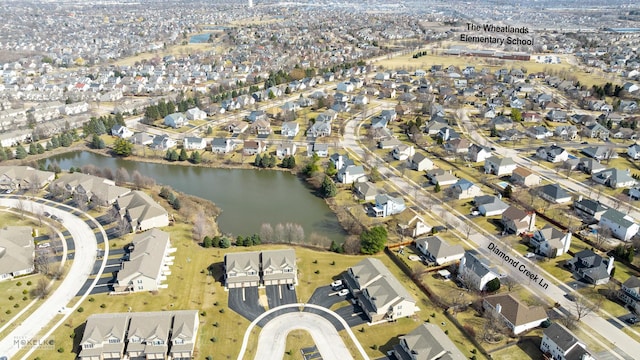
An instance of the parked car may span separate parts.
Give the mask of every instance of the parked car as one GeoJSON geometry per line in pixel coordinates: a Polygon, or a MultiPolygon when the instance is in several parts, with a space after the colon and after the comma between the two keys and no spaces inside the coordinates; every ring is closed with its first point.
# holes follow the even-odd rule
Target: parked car
{"type": "Polygon", "coordinates": [[[630,317],[625,320],[627,323],[632,324],[632,325],[637,323],[638,322],[638,318],[634,316],[635,317],[630,317]]]}
{"type": "Polygon", "coordinates": [[[347,289],[343,289],[338,292],[338,296],[345,296],[349,294],[349,290],[347,289]]]}
{"type": "Polygon", "coordinates": [[[287,288],[292,291],[294,290],[294,285],[292,284],[287,284],[287,288]]]}
{"type": "Polygon", "coordinates": [[[341,279],[337,279],[339,280],[336,280],[331,283],[331,287],[334,289],[341,288],[343,284],[343,283],[341,279]]]}

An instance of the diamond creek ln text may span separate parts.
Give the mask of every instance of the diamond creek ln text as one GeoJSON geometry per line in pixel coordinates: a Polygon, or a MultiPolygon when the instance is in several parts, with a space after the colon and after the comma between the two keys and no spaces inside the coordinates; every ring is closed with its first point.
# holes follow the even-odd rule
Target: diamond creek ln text
{"type": "Polygon", "coordinates": [[[520,261],[510,257],[504,252],[498,249],[497,245],[492,242],[488,245],[488,249],[501,258],[507,263],[515,268],[522,273],[532,281],[535,282],[544,289],[548,289],[549,284],[539,275],[528,270],[524,263],[521,264],[520,261]]]}

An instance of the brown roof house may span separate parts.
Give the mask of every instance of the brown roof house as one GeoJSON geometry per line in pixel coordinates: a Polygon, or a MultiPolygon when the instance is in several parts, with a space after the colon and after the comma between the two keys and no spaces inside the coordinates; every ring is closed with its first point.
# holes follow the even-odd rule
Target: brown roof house
{"type": "Polygon", "coordinates": [[[520,167],[516,167],[513,171],[510,180],[513,184],[522,186],[531,187],[539,185],[541,180],[540,177],[529,170],[525,168],[520,167]]]}
{"type": "Polygon", "coordinates": [[[141,191],[133,191],[120,197],[115,201],[114,206],[115,211],[122,217],[128,221],[131,230],[135,232],[140,231],[144,231],[152,228],[168,226],[169,222],[168,213],[162,206],[157,203],[148,195],[141,191]]]}
{"type": "Polygon", "coordinates": [[[27,226],[6,226],[0,230],[0,281],[12,279],[17,276],[28,274],[34,272],[34,242],[32,232],[32,228],[27,226]]]}
{"type": "Polygon", "coordinates": [[[440,359],[445,360],[462,360],[466,359],[462,352],[458,349],[449,337],[436,325],[428,323],[424,323],[409,333],[400,337],[400,343],[394,346],[392,352],[395,359],[406,360],[422,359],[429,360],[435,360],[440,359]]]}
{"type": "Polygon", "coordinates": [[[487,296],[483,301],[483,308],[487,311],[494,311],[504,322],[515,336],[521,333],[540,326],[547,318],[545,310],[540,306],[527,306],[522,303],[512,294],[496,294],[498,295],[487,296]]]}
{"type": "Polygon", "coordinates": [[[532,232],[535,228],[535,222],[536,216],[535,212],[526,212],[514,206],[510,206],[509,208],[502,213],[502,220],[503,228],[506,233],[511,233],[520,234],[524,232],[532,232]]]}

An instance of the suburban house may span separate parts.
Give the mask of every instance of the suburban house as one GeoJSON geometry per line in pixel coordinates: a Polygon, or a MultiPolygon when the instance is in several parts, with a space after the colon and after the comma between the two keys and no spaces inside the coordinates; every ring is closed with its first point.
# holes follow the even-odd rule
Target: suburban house
{"type": "Polygon", "coordinates": [[[162,284],[166,280],[166,276],[170,274],[169,266],[173,264],[174,257],[169,254],[175,252],[176,248],[171,248],[169,233],[156,229],[151,230],[134,235],[132,242],[132,249],[125,261],[122,261],[121,266],[117,274],[116,281],[113,286],[115,293],[122,293],[146,291],[156,291],[167,286],[162,284]]]}
{"type": "Polygon", "coordinates": [[[405,222],[399,221],[398,226],[404,236],[408,235],[414,238],[421,235],[428,233],[432,231],[432,227],[425,222],[421,216],[416,214],[407,221],[405,222]]]}
{"type": "Polygon", "coordinates": [[[531,137],[539,140],[548,138],[554,135],[553,134],[553,133],[544,126],[533,126],[526,129],[526,134],[531,137]]]}
{"type": "Polygon", "coordinates": [[[596,174],[606,169],[606,167],[600,163],[597,159],[585,157],[580,159],[577,168],[581,171],[587,174],[596,174]]]}
{"type": "Polygon", "coordinates": [[[281,127],[281,135],[284,136],[290,137],[294,137],[299,133],[300,127],[298,123],[294,121],[290,121],[288,122],[284,122],[281,127]]]}
{"type": "Polygon", "coordinates": [[[243,144],[243,151],[244,155],[254,155],[259,154],[265,151],[266,149],[266,145],[264,142],[256,140],[245,140],[243,144]]]}
{"type": "Polygon", "coordinates": [[[133,136],[133,132],[125,126],[123,125],[117,124],[112,127],[111,131],[111,135],[114,136],[125,139],[130,137],[133,136]]]}
{"type": "Polygon", "coordinates": [[[534,232],[532,237],[530,237],[529,242],[530,247],[534,248],[536,253],[543,255],[549,258],[554,258],[566,253],[569,249],[571,244],[572,236],[571,232],[563,232],[550,225],[548,225],[543,228],[534,232]]]}
{"type": "Polygon", "coordinates": [[[634,186],[636,183],[635,179],[630,174],[629,170],[622,170],[614,168],[610,168],[598,172],[592,175],[592,180],[597,183],[605,185],[615,189],[618,188],[626,188],[634,186]]]}
{"type": "Polygon", "coordinates": [[[249,124],[247,122],[243,121],[232,121],[227,127],[228,131],[230,132],[234,135],[239,135],[243,133],[249,128],[249,124]]]}
{"type": "Polygon", "coordinates": [[[516,166],[516,167],[512,172],[510,180],[513,184],[523,186],[530,187],[539,185],[541,181],[540,177],[528,169],[521,167],[516,166]]]}
{"type": "Polygon", "coordinates": [[[405,210],[406,206],[402,197],[393,197],[387,194],[379,194],[375,196],[375,205],[373,208],[376,217],[384,217],[389,216],[400,213],[405,210]]]}
{"type": "Polygon", "coordinates": [[[570,202],[572,200],[572,196],[558,184],[549,184],[537,188],[537,192],[540,197],[549,202],[559,204],[570,202]]]}
{"type": "Polygon", "coordinates": [[[260,137],[268,137],[271,133],[272,132],[270,123],[268,119],[260,119],[250,124],[249,128],[251,134],[254,134],[260,137]]]}
{"type": "Polygon", "coordinates": [[[155,139],[155,135],[150,134],[143,132],[138,132],[129,138],[129,142],[130,142],[135,145],[151,145],[153,142],[154,137],[155,139]]]}
{"type": "Polygon", "coordinates": [[[185,358],[191,358],[194,354],[194,347],[197,336],[197,329],[199,324],[197,311],[193,310],[180,311],[155,312],[141,313],[131,313],[128,329],[126,333],[127,343],[124,358],[135,359],[164,359],[167,355],[174,359],[178,356],[184,359],[183,355],[190,355],[185,358]],[[185,314],[179,318],[178,314],[185,314]]]}
{"type": "Polygon", "coordinates": [[[359,182],[354,184],[354,191],[359,198],[365,201],[371,201],[375,200],[376,195],[379,193],[377,187],[372,183],[367,181],[365,182],[359,182]]]}
{"type": "Polygon", "coordinates": [[[467,157],[473,162],[481,162],[486,161],[486,159],[492,156],[491,151],[490,149],[476,144],[472,144],[469,148],[467,157]]]}
{"type": "Polygon", "coordinates": [[[130,226],[130,228],[133,232],[144,231],[152,228],[168,226],[169,220],[167,211],[144,192],[135,190],[116,199],[114,205],[114,209],[122,218],[126,219],[130,226]]]}
{"type": "Polygon", "coordinates": [[[367,258],[352,267],[348,269],[344,277],[345,282],[348,289],[357,302],[368,319],[370,323],[376,323],[384,321],[393,321],[400,318],[412,316],[418,309],[416,305],[416,301],[413,297],[392,274],[383,264],[380,260],[373,258],[367,258]]]}
{"type": "Polygon", "coordinates": [[[540,348],[546,358],[556,360],[596,360],[587,350],[585,344],[580,341],[577,337],[561,324],[554,322],[549,327],[543,330],[543,335],[540,348]]]}
{"type": "Polygon", "coordinates": [[[235,148],[235,144],[232,139],[218,138],[214,138],[211,143],[211,149],[212,153],[223,153],[221,154],[227,153],[231,151],[235,148]]]}
{"type": "Polygon", "coordinates": [[[229,289],[233,288],[252,287],[256,287],[260,285],[260,252],[241,252],[239,253],[228,253],[224,255],[225,284],[225,288],[229,289]]]}
{"type": "Polygon", "coordinates": [[[601,216],[599,222],[600,227],[603,228],[609,229],[614,237],[624,241],[628,241],[639,232],[640,227],[631,216],[625,214],[615,209],[609,208],[601,216]]]}
{"type": "Polygon", "coordinates": [[[423,153],[417,152],[412,157],[410,161],[410,168],[419,171],[432,170],[434,165],[433,163],[430,159],[426,157],[423,153]]]}
{"type": "Polygon", "coordinates": [[[259,120],[268,120],[267,113],[263,110],[253,110],[247,115],[246,119],[251,123],[255,122],[259,120]]]}
{"type": "Polygon", "coordinates": [[[459,179],[449,171],[447,171],[440,169],[434,169],[426,172],[428,173],[426,175],[432,184],[442,186],[446,186],[455,184],[459,179]]]}
{"type": "Polygon", "coordinates": [[[565,266],[571,270],[577,279],[581,279],[589,283],[596,285],[606,284],[609,280],[611,272],[614,266],[614,258],[610,257],[606,262],[600,255],[598,255],[591,250],[585,249],[575,254],[573,258],[567,261],[565,266]]]}
{"type": "Polygon", "coordinates": [[[330,136],[332,128],[331,121],[321,121],[317,119],[307,131],[307,136],[315,138],[317,137],[330,136]]]}
{"type": "Polygon", "coordinates": [[[179,128],[187,124],[188,120],[186,118],[182,113],[178,112],[176,113],[170,114],[164,117],[164,125],[167,126],[174,128],[179,128]]]}
{"type": "Polygon", "coordinates": [[[536,216],[535,212],[526,212],[514,206],[510,206],[509,208],[502,213],[502,217],[501,219],[504,230],[507,233],[511,233],[520,234],[524,232],[533,232],[535,229],[535,224],[536,216]]]}
{"type": "Polygon", "coordinates": [[[491,195],[482,195],[480,196],[476,196],[473,201],[475,206],[477,207],[479,213],[487,217],[492,216],[501,215],[510,207],[499,198],[499,197],[491,195]]]}
{"type": "Polygon", "coordinates": [[[632,276],[622,284],[621,289],[618,293],[618,298],[622,301],[637,314],[640,313],[640,279],[636,276],[632,276]]]}
{"type": "Polygon", "coordinates": [[[363,182],[367,181],[367,177],[365,173],[363,165],[356,165],[350,164],[352,165],[347,165],[342,167],[338,171],[336,176],[339,182],[345,184],[349,184],[359,182],[363,182]]]}
{"type": "Polygon", "coordinates": [[[461,245],[451,245],[439,237],[437,236],[429,236],[429,237],[417,239],[416,244],[417,249],[431,262],[441,265],[452,262],[459,261],[464,256],[465,250],[461,245]]]}
{"type": "Polygon", "coordinates": [[[200,108],[195,107],[186,111],[185,115],[188,120],[201,120],[206,119],[207,115],[208,114],[204,111],[199,109],[200,108]]]}
{"type": "Polygon", "coordinates": [[[627,153],[631,159],[636,160],[640,159],[640,145],[636,144],[634,144],[627,147],[627,153]]]}
{"type": "Polygon", "coordinates": [[[450,189],[451,196],[457,199],[464,199],[473,198],[478,196],[482,194],[481,188],[475,184],[465,179],[459,179],[450,189]]]}
{"type": "Polygon", "coordinates": [[[297,145],[294,142],[290,141],[286,141],[281,143],[277,146],[276,152],[276,156],[279,158],[283,158],[286,156],[291,156],[295,155],[297,149],[297,145]]]}
{"type": "Polygon", "coordinates": [[[315,154],[319,157],[327,157],[328,155],[329,148],[329,144],[323,143],[312,143],[314,144],[309,144],[307,147],[307,156],[311,156],[315,154]]]}
{"type": "Polygon", "coordinates": [[[513,294],[498,294],[485,297],[483,301],[483,310],[495,312],[498,316],[504,322],[514,335],[516,335],[540,326],[547,318],[546,312],[542,306],[528,306],[519,301],[513,294]]]}
{"type": "Polygon", "coordinates": [[[177,142],[173,139],[166,135],[160,135],[153,137],[152,141],[150,145],[151,148],[157,150],[167,150],[172,148],[176,146],[177,142]]]}
{"type": "Polygon", "coordinates": [[[27,190],[36,188],[38,190],[55,179],[55,174],[52,172],[39,170],[29,166],[0,166],[0,190],[21,190],[19,189],[27,190]]]}
{"type": "Polygon", "coordinates": [[[225,283],[225,288],[229,289],[236,288],[292,284],[297,284],[297,269],[295,251],[292,249],[282,249],[257,252],[252,252],[230,253],[226,254],[224,259],[225,283]]]}
{"type": "Polygon", "coordinates": [[[478,291],[484,290],[488,282],[498,277],[498,271],[490,267],[488,262],[485,258],[480,259],[471,253],[466,251],[464,255],[460,260],[458,271],[458,278],[462,281],[465,286],[469,286],[478,291]]]}
{"type": "Polygon", "coordinates": [[[34,261],[35,251],[33,235],[33,228],[26,226],[6,226],[0,230],[0,281],[12,279],[17,276],[25,275],[34,272],[34,261]]]}
{"type": "Polygon", "coordinates": [[[450,141],[445,144],[444,145],[445,150],[448,152],[456,154],[464,154],[468,153],[470,145],[469,141],[465,138],[458,138],[460,139],[455,139],[450,141]]]}
{"type": "Polygon", "coordinates": [[[260,253],[261,263],[261,272],[262,282],[265,286],[276,285],[283,285],[290,284],[294,285],[298,284],[297,275],[296,257],[294,249],[288,248],[290,249],[286,249],[263,251],[260,253]]]}
{"type": "Polygon", "coordinates": [[[467,358],[455,345],[449,337],[436,325],[429,323],[424,323],[408,334],[399,337],[400,343],[394,346],[392,352],[394,359],[410,360],[417,359],[434,360],[438,359],[455,360],[463,360],[467,358]]]}
{"type": "Polygon", "coordinates": [[[581,153],[591,158],[599,160],[598,161],[611,159],[618,158],[618,154],[613,148],[606,146],[594,146],[590,147],[587,147],[581,150],[581,153]]]}
{"type": "Polygon", "coordinates": [[[51,194],[63,194],[64,198],[73,197],[76,202],[86,203],[91,202],[103,206],[115,203],[116,199],[131,192],[131,190],[127,188],[116,186],[114,181],[112,180],[78,172],[64,174],[50,184],[48,189],[51,194]]]}
{"type": "Polygon", "coordinates": [[[410,145],[403,144],[396,146],[392,151],[392,155],[394,159],[399,160],[406,160],[412,157],[415,153],[415,148],[410,145]]]}
{"type": "Polygon", "coordinates": [[[567,151],[563,148],[555,145],[543,147],[538,148],[535,155],[539,158],[553,163],[566,161],[569,155],[567,151]]]}
{"type": "Polygon", "coordinates": [[[610,134],[609,130],[605,127],[598,123],[593,124],[585,126],[582,130],[582,134],[587,137],[592,138],[608,139],[610,134]]]}
{"type": "Polygon", "coordinates": [[[507,175],[511,175],[513,171],[516,167],[516,165],[512,158],[501,158],[497,156],[491,156],[485,160],[484,168],[485,174],[493,174],[498,176],[507,175]]]}
{"type": "Polygon", "coordinates": [[[183,141],[183,147],[187,150],[202,150],[206,148],[207,142],[206,144],[206,139],[197,137],[185,137],[183,141]]]}
{"type": "Polygon", "coordinates": [[[121,313],[115,314],[96,314],[90,315],[87,319],[82,339],[80,343],[81,350],[78,356],[80,360],[107,359],[120,359],[124,357],[125,345],[127,342],[126,335],[131,315],[135,315],[137,313],[121,313]]]}
{"type": "Polygon", "coordinates": [[[574,208],[578,214],[590,220],[600,220],[601,215],[609,208],[598,201],[590,199],[583,199],[581,195],[578,200],[574,202],[574,208]]]}

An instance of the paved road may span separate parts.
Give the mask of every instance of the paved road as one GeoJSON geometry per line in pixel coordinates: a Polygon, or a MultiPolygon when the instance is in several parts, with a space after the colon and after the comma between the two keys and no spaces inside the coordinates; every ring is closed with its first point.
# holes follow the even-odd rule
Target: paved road
{"type": "MultiPolygon", "coordinates": [[[[552,299],[558,301],[565,309],[569,309],[574,312],[574,304],[565,298],[564,294],[573,290],[565,286],[556,286],[551,280],[560,283],[557,279],[521,255],[512,251],[510,246],[502,243],[499,239],[472,224],[476,232],[469,235],[469,240],[480,253],[496,264],[501,264],[503,270],[534,293],[545,299],[552,299]],[[519,265],[515,267],[504,264],[504,259],[488,249],[491,243],[495,244],[498,249],[519,261],[519,265]]],[[[580,320],[617,347],[611,350],[616,352],[619,359],[632,359],[635,354],[640,354],[640,344],[606,320],[594,313],[580,320]]],[[[421,186],[399,175],[396,169],[392,168],[381,159],[374,159],[373,162],[377,162],[380,174],[388,179],[400,192],[409,197],[413,197],[418,206],[428,202],[433,203],[421,186]]],[[[360,146],[356,137],[358,125],[358,120],[354,118],[346,123],[343,145],[347,150],[361,159],[370,158],[360,146]]],[[[467,222],[462,220],[465,216],[445,205],[434,204],[429,211],[423,207],[424,212],[441,215],[441,220],[453,228],[461,229],[467,222]]]]}
{"type": "MultiPolygon", "coordinates": [[[[26,319],[7,336],[0,341],[0,355],[12,358],[20,349],[19,344],[13,341],[17,339],[36,339],[37,334],[43,329],[59,314],[59,310],[66,306],[73,299],[84,284],[90,273],[96,260],[97,244],[95,235],[88,225],[81,219],[65,211],[46,204],[40,204],[39,207],[63,219],[63,225],[74,239],[75,251],[76,255],[72,264],[64,279],[57,289],[26,319]]],[[[16,208],[20,200],[0,197],[0,206],[16,208]]],[[[26,210],[33,208],[35,202],[27,200],[21,200],[26,210]]]]}
{"type": "Polygon", "coordinates": [[[281,359],[284,357],[287,335],[293,330],[304,330],[310,333],[323,359],[353,359],[349,351],[340,336],[338,332],[331,322],[319,315],[305,312],[296,312],[294,313],[288,313],[278,316],[270,321],[265,325],[260,333],[256,355],[256,360],[269,359],[281,359]]]}

